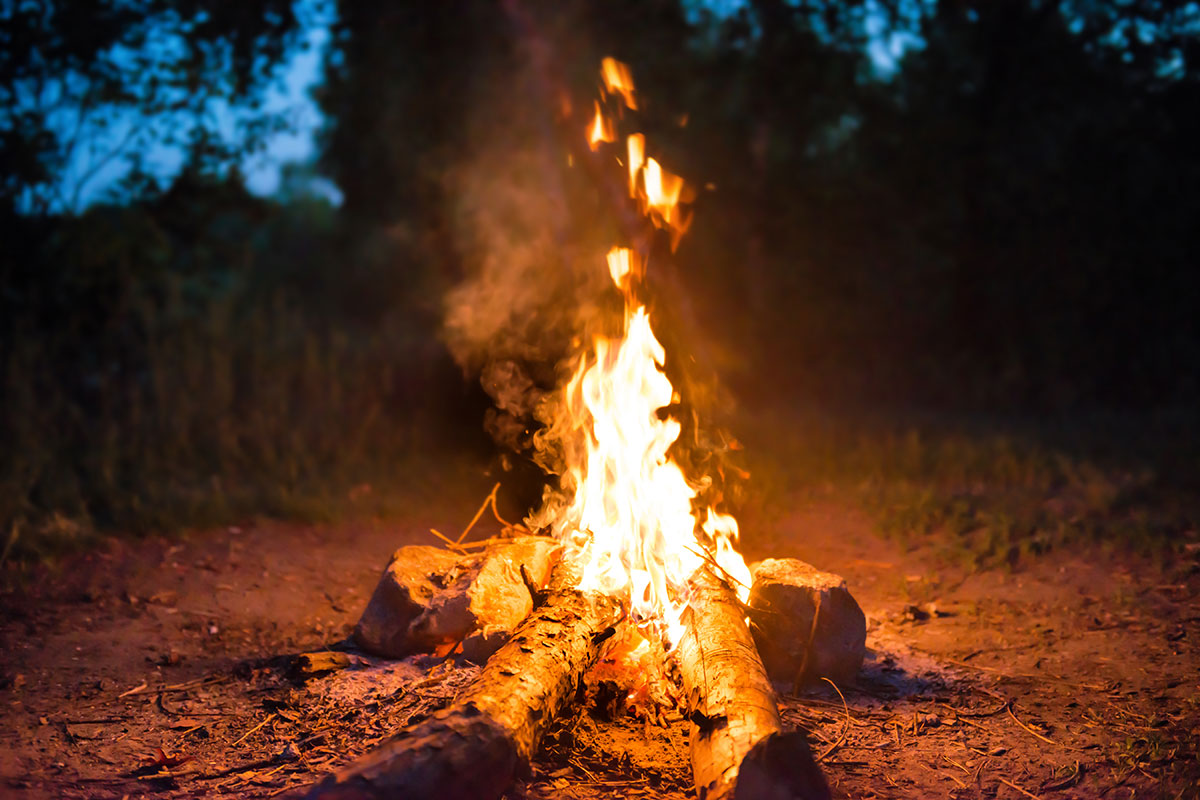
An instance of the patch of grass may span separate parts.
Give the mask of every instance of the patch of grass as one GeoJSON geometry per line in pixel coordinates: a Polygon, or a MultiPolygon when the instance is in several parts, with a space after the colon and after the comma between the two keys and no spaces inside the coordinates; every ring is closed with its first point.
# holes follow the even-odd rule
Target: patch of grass
{"type": "Polygon", "coordinates": [[[234,291],[189,301],[182,291],[128,307],[118,324],[136,333],[130,339],[105,332],[89,343],[73,330],[18,337],[3,353],[0,431],[5,457],[0,466],[0,561],[14,563],[47,560],[89,544],[103,530],[136,535],[223,524],[254,516],[324,521],[386,502],[387,487],[419,473],[418,454],[429,449],[458,380],[437,349],[402,325],[381,326],[365,337],[322,328],[309,316],[283,302],[237,310],[234,291]]]}
{"type": "Polygon", "coordinates": [[[405,452],[420,442],[413,407],[397,396],[397,365],[406,363],[405,342],[384,338],[367,344],[307,330],[302,319],[281,308],[234,322],[214,308],[200,319],[176,320],[169,309],[144,311],[137,322],[151,331],[138,365],[103,364],[64,386],[50,343],[32,337],[10,354],[3,409],[7,456],[0,468],[0,517],[7,532],[5,560],[43,559],[88,543],[99,528],[137,533],[218,524],[249,514],[318,520],[338,515],[350,490],[405,471],[405,452]],[[105,376],[109,370],[133,369],[135,375],[105,376]]]}
{"type": "Polygon", "coordinates": [[[401,245],[385,249],[369,237],[343,237],[332,205],[314,200],[281,204],[249,196],[236,178],[192,176],[170,189],[136,204],[94,207],[82,215],[6,222],[14,235],[0,251],[0,536],[0,561],[12,566],[50,558],[91,543],[98,534],[163,533],[230,523],[254,516],[311,520],[340,519],[348,514],[386,512],[395,486],[421,480],[430,460],[484,438],[460,373],[436,338],[438,285],[401,245]],[[467,418],[472,440],[458,432],[467,418]]]}
{"type": "Polygon", "coordinates": [[[1200,490],[1194,465],[1200,464],[1196,421],[1186,414],[1162,414],[1134,420],[1100,416],[1063,423],[1048,420],[956,421],[922,419],[903,421],[791,414],[757,415],[749,422],[748,451],[769,495],[782,499],[796,493],[837,498],[868,510],[886,533],[905,543],[937,544],[948,558],[977,568],[1009,564],[1084,542],[1124,548],[1145,555],[1163,554],[1200,527],[1200,490]]]}

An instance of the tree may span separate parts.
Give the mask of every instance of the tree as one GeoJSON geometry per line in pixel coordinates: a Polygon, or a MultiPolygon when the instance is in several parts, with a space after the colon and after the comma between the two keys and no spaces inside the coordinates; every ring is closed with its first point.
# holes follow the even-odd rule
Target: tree
{"type": "MultiPolygon", "coordinates": [[[[212,98],[234,100],[249,98],[284,55],[297,33],[297,17],[292,0],[250,0],[236,3],[158,0],[5,0],[0,5],[0,202],[8,214],[75,211],[81,192],[95,175],[117,160],[130,159],[136,175],[147,147],[188,137],[204,139],[213,122],[205,116],[212,98]],[[81,175],[67,174],[81,159],[86,165],[81,175]]],[[[207,155],[225,158],[229,155],[210,150],[207,155]]]]}

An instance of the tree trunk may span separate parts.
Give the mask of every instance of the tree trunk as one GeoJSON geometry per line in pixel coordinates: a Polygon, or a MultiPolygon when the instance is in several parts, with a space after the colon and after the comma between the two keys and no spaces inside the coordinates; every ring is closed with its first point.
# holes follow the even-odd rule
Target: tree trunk
{"type": "Polygon", "coordinates": [[[560,560],[552,573],[542,604],[519,626],[510,640],[489,659],[483,670],[453,706],[402,732],[400,736],[319,783],[308,795],[309,800],[426,800],[477,800],[500,797],[530,761],[550,723],[576,695],[583,673],[595,658],[600,642],[607,638],[620,614],[618,604],[602,596],[577,592],[578,572],[568,561],[560,560]]]}
{"type": "Polygon", "coordinates": [[[745,621],[746,613],[732,589],[705,566],[692,579],[693,597],[682,619],[687,629],[674,655],[679,665],[692,726],[690,738],[694,782],[699,800],[776,800],[814,800],[830,798],[830,792],[802,732],[783,733],[773,690],[745,621]]]}

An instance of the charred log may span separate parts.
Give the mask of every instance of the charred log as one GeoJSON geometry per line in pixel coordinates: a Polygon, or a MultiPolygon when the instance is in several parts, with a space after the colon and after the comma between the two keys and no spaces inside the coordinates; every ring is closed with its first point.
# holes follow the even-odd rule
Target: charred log
{"type": "Polygon", "coordinates": [[[745,620],[745,611],[731,588],[706,566],[693,577],[693,597],[683,619],[687,629],[675,653],[681,675],[691,723],[690,744],[694,781],[699,800],[750,800],[814,800],[830,798],[830,792],[802,732],[783,733],[775,696],[745,620]]]}
{"type": "Polygon", "coordinates": [[[549,725],[575,696],[584,672],[595,658],[601,642],[610,635],[620,613],[618,605],[607,598],[574,590],[579,578],[570,561],[560,560],[553,571],[542,604],[519,626],[510,640],[489,659],[482,672],[453,706],[402,732],[399,736],[316,786],[308,796],[311,800],[383,800],[389,798],[444,800],[498,798],[530,761],[549,725]]]}

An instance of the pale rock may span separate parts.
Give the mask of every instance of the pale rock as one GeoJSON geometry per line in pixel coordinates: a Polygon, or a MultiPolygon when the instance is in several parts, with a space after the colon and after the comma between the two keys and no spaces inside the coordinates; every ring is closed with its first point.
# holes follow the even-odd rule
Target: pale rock
{"type": "Polygon", "coordinates": [[[436,595],[445,585],[446,577],[461,569],[462,556],[444,549],[430,546],[407,546],[395,550],[352,634],[356,644],[364,650],[375,654],[396,658],[415,652],[410,645],[408,635],[409,624],[427,610],[436,595]]]}
{"type": "Polygon", "coordinates": [[[523,565],[533,585],[540,588],[548,579],[556,542],[550,538],[529,536],[496,542],[481,554],[461,555],[434,547],[406,547],[396,551],[355,631],[354,638],[362,649],[389,657],[399,657],[461,642],[464,657],[481,664],[507,640],[515,628],[532,610],[532,597],[520,571],[523,565]]]}
{"type": "Polygon", "coordinates": [[[824,572],[796,559],[767,559],[752,566],[754,580],[749,600],[751,628],[762,661],[771,679],[797,685],[817,681],[825,677],[840,685],[853,683],[864,659],[866,628],[865,616],[840,576],[824,572]]]}

